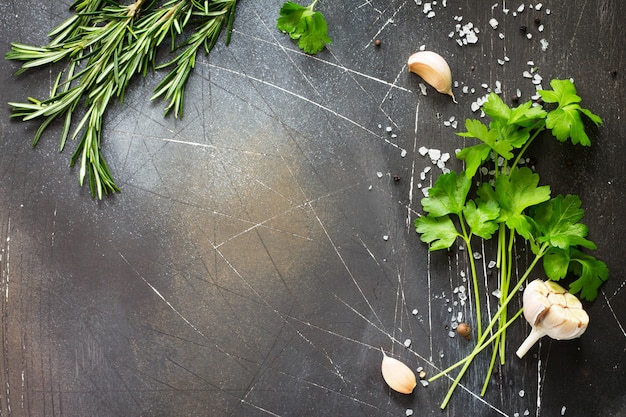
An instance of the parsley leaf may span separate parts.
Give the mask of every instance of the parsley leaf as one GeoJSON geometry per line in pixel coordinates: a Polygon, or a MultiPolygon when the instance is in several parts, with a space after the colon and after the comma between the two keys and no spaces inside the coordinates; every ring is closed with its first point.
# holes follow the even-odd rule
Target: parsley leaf
{"type": "Polygon", "coordinates": [[[431,215],[416,218],[414,224],[417,233],[421,234],[420,239],[424,242],[429,244],[429,250],[433,251],[450,248],[455,242],[459,235],[454,224],[449,216],[438,217],[431,215]]]}
{"type": "Polygon", "coordinates": [[[477,205],[473,200],[469,200],[466,205],[463,212],[465,219],[473,234],[487,240],[490,239],[495,232],[499,227],[496,221],[498,219],[500,211],[498,204],[492,200],[486,202],[479,200],[477,205]]]}
{"type": "Polygon", "coordinates": [[[428,191],[428,196],[421,200],[423,208],[432,215],[438,217],[450,214],[461,214],[465,205],[465,201],[471,185],[471,178],[463,172],[458,174],[451,170],[450,172],[440,175],[433,186],[428,191]]]}
{"type": "Polygon", "coordinates": [[[575,294],[580,292],[580,297],[589,301],[593,301],[597,296],[599,287],[608,279],[608,268],[605,263],[591,256],[577,250],[573,249],[571,254],[570,265],[570,270],[580,277],[570,284],[569,288],[571,293],[575,294]]]}
{"type": "Polygon", "coordinates": [[[532,232],[532,225],[524,212],[527,208],[541,203],[550,199],[550,186],[538,186],[539,180],[539,176],[526,167],[522,167],[511,171],[509,175],[501,175],[496,179],[495,190],[488,184],[483,184],[478,191],[480,197],[484,200],[496,200],[500,208],[499,221],[505,223],[509,228],[514,230],[526,239],[530,239],[532,232]]]}
{"type": "Polygon", "coordinates": [[[581,207],[581,201],[579,197],[575,195],[570,195],[564,196],[560,195],[530,210],[531,216],[534,220],[540,234],[537,238],[538,243],[548,242],[551,246],[563,249],[567,249],[571,246],[580,246],[590,249],[596,249],[596,245],[586,238],[588,230],[587,226],[579,222],[584,215],[584,211],[581,207]]]}
{"type": "Polygon", "coordinates": [[[277,21],[277,28],[282,31],[288,33],[292,39],[297,40],[299,48],[309,54],[315,54],[323,50],[326,44],[333,43],[327,32],[327,24],[322,12],[312,10],[318,0],[314,0],[309,6],[305,6],[289,1],[285,2],[280,9],[280,15],[277,21]]]}
{"type": "Polygon", "coordinates": [[[569,80],[552,80],[550,84],[553,90],[539,90],[538,92],[546,103],[557,103],[558,107],[547,114],[546,122],[546,126],[559,141],[563,142],[570,138],[573,144],[580,144],[584,146],[590,146],[591,142],[585,131],[581,113],[591,120],[597,127],[602,123],[602,119],[587,109],[582,108],[580,105],[581,99],[577,94],[574,84],[569,80]]]}

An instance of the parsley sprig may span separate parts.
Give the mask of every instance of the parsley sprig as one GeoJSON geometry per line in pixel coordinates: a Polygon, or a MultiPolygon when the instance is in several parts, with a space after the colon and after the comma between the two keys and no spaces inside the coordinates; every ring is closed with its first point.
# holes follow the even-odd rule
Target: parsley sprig
{"type": "Polygon", "coordinates": [[[584,214],[580,198],[576,195],[552,196],[549,185],[540,185],[540,175],[521,163],[528,146],[543,132],[548,131],[560,141],[589,146],[591,142],[585,131],[584,117],[597,126],[602,123],[601,118],[580,106],[581,98],[577,95],[575,85],[569,80],[552,80],[551,89],[538,91],[544,102],[555,107],[550,110],[530,101],[513,108],[508,107],[497,94],[491,93],[483,107],[484,113],[491,118],[489,125],[469,118],[465,123],[466,131],[459,136],[478,140],[476,144],[466,147],[457,153],[457,157],[465,162],[465,170],[460,172],[450,171],[439,176],[421,203],[425,214],[413,222],[422,241],[428,243],[431,251],[450,249],[460,238],[468,249],[476,314],[477,344],[467,357],[430,379],[434,380],[458,367],[462,366],[441,406],[445,408],[459,382],[475,357],[489,346],[493,347],[491,360],[481,393],[485,394],[497,357],[502,365],[505,360],[506,330],[522,310],[509,317],[508,305],[536,266],[541,263],[547,278],[557,281],[569,276],[577,278],[569,285],[569,291],[588,301],[594,300],[602,283],[608,279],[608,269],[604,263],[584,251],[596,249],[596,245],[587,238],[588,227],[580,222],[584,214]],[[477,238],[488,240],[493,238],[497,240],[496,266],[499,272],[499,308],[483,329],[480,289],[472,247],[477,238]],[[520,237],[526,243],[534,256],[524,273],[516,281],[513,268],[515,256],[514,247],[520,237]]]}
{"type": "Polygon", "coordinates": [[[212,49],[224,27],[228,31],[227,44],[230,36],[237,0],[181,0],[157,1],[137,0],[129,5],[120,5],[117,1],[93,0],[77,0],[71,7],[76,13],[49,33],[50,41],[48,45],[39,47],[14,42],[5,58],[25,62],[17,73],[63,61],[67,64],[57,75],[49,97],[41,100],[29,97],[27,103],[13,102],[9,103],[13,110],[12,117],[19,117],[24,120],[43,119],[32,141],[36,145],[47,127],[56,119],[64,120],[59,149],[63,150],[68,139],[74,140],[80,138],[70,161],[70,167],[79,164],[79,181],[81,185],[88,179],[91,194],[101,199],[103,194],[120,191],[100,150],[104,116],[112,100],[123,100],[127,86],[137,74],[145,75],[149,69],[155,68],[157,51],[166,38],[171,40],[172,52],[177,51],[174,59],[157,68],[172,68],[156,89],[153,99],[162,98],[169,102],[165,114],[173,109],[175,117],[181,116],[186,82],[195,63],[198,50],[203,46],[207,54],[212,49]],[[194,27],[189,37],[177,46],[178,38],[185,36],[184,28],[194,27]],[[77,121],[74,117],[80,104],[87,109],[77,121]]]}
{"type": "Polygon", "coordinates": [[[327,23],[322,13],[318,11],[313,11],[318,0],[314,0],[309,6],[305,6],[289,1],[285,2],[280,9],[280,14],[277,20],[277,28],[282,31],[288,34],[293,40],[297,40],[299,48],[309,54],[315,54],[324,49],[325,45],[333,43],[331,39],[328,35],[327,23]]]}

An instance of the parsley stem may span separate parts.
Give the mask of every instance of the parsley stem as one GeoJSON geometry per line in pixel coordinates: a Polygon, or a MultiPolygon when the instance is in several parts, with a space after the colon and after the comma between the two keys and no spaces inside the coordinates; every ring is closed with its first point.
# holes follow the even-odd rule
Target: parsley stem
{"type": "MultiPolygon", "coordinates": [[[[494,315],[482,336],[478,341],[472,352],[465,358],[438,374],[430,378],[429,382],[434,380],[454,369],[464,363],[464,365],[450,387],[448,392],[441,405],[441,410],[446,407],[454,391],[475,357],[489,344],[493,337],[499,337],[501,328],[509,327],[503,325],[498,331],[489,338],[487,337],[497,323],[501,323],[500,319],[500,315],[521,287],[539,261],[545,254],[550,246],[548,243],[544,243],[541,247],[533,260],[506,298],[501,304],[499,309],[494,315]]],[[[515,319],[520,315],[518,314],[513,318],[515,319]]]]}

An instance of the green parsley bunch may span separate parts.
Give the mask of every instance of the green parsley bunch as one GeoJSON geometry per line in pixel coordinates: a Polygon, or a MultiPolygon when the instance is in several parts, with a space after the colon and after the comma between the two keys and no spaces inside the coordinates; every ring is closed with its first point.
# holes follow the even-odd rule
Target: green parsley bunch
{"type": "Polygon", "coordinates": [[[584,251],[596,249],[595,244],[587,238],[588,227],[580,222],[584,214],[578,195],[552,196],[549,185],[539,185],[540,178],[538,174],[520,162],[529,146],[543,131],[550,131],[559,141],[588,146],[592,143],[585,131],[584,117],[597,126],[603,122],[600,117],[580,106],[581,100],[571,80],[553,80],[550,84],[552,89],[538,92],[544,102],[555,105],[552,110],[545,110],[542,105],[529,101],[514,108],[507,106],[497,94],[491,93],[483,106],[484,113],[492,119],[488,125],[478,120],[467,119],[465,131],[460,136],[478,140],[477,144],[462,149],[456,156],[465,162],[465,170],[459,172],[451,171],[440,176],[421,203],[425,214],[415,220],[414,225],[422,241],[428,243],[431,251],[450,249],[459,238],[468,249],[476,314],[477,345],[468,356],[432,378],[434,380],[459,366],[463,366],[442,404],[443,409],[474,357],[488,346],[493,346],[493,353],[482,391],[484,396],[497,356],[504,364],[506,329],[520,315],[521,310],[509,318],[507,306],[537,265],[542,262],[544,272],[549,279],[557,281],[571,275],[576,278],[569,286],[569,291],[590,302],[596,298],[601,284],[608,279],[608,269],[605,263],[584,251]],[[497,238],[496,266],[499,272],[499,307],[484,329],[481,314],[481,297],[472,245],[476,238],[487,240],[497,238]],[[534,257],[525,272],[515,281],[513,273],[514,244],[521,237],[531,250],[534,257]]]}

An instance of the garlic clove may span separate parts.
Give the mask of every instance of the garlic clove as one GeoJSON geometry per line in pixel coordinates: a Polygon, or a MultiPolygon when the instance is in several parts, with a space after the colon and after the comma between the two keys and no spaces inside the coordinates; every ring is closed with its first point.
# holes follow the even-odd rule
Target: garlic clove
{"type": "Polygon", "coordinates": [[[381,366],[381,370],[383,378],[389,387],[398,392],[404,394],[410,394],[417,384],[416,377],[412,370],[404,363],[394,358],[387,356],[381,348],[383,354],[383,358],[381,366]]]}
{"type": "Polygon", "coordinates": [[[450,95],[456,104],[456,100],[452,91],[452,79],[450,67],[444,58],[440,55],[431,51],[420,51],[411,55],[408,60],[408,67],[409,71],[419,75],[423,80],[436,89],[439,93],[450,95]]]}
{"type": "Polygon", "coordinates": [[[524,308],[523,313],[527,321],[534,325],[541,316],[551,304],[546,297],[538,297],[534,294],[541,294],[547,296],[550,292],[542,280],[534,280],[526,286],[526,289],[523,294],[523,300],[524,308]]]}

